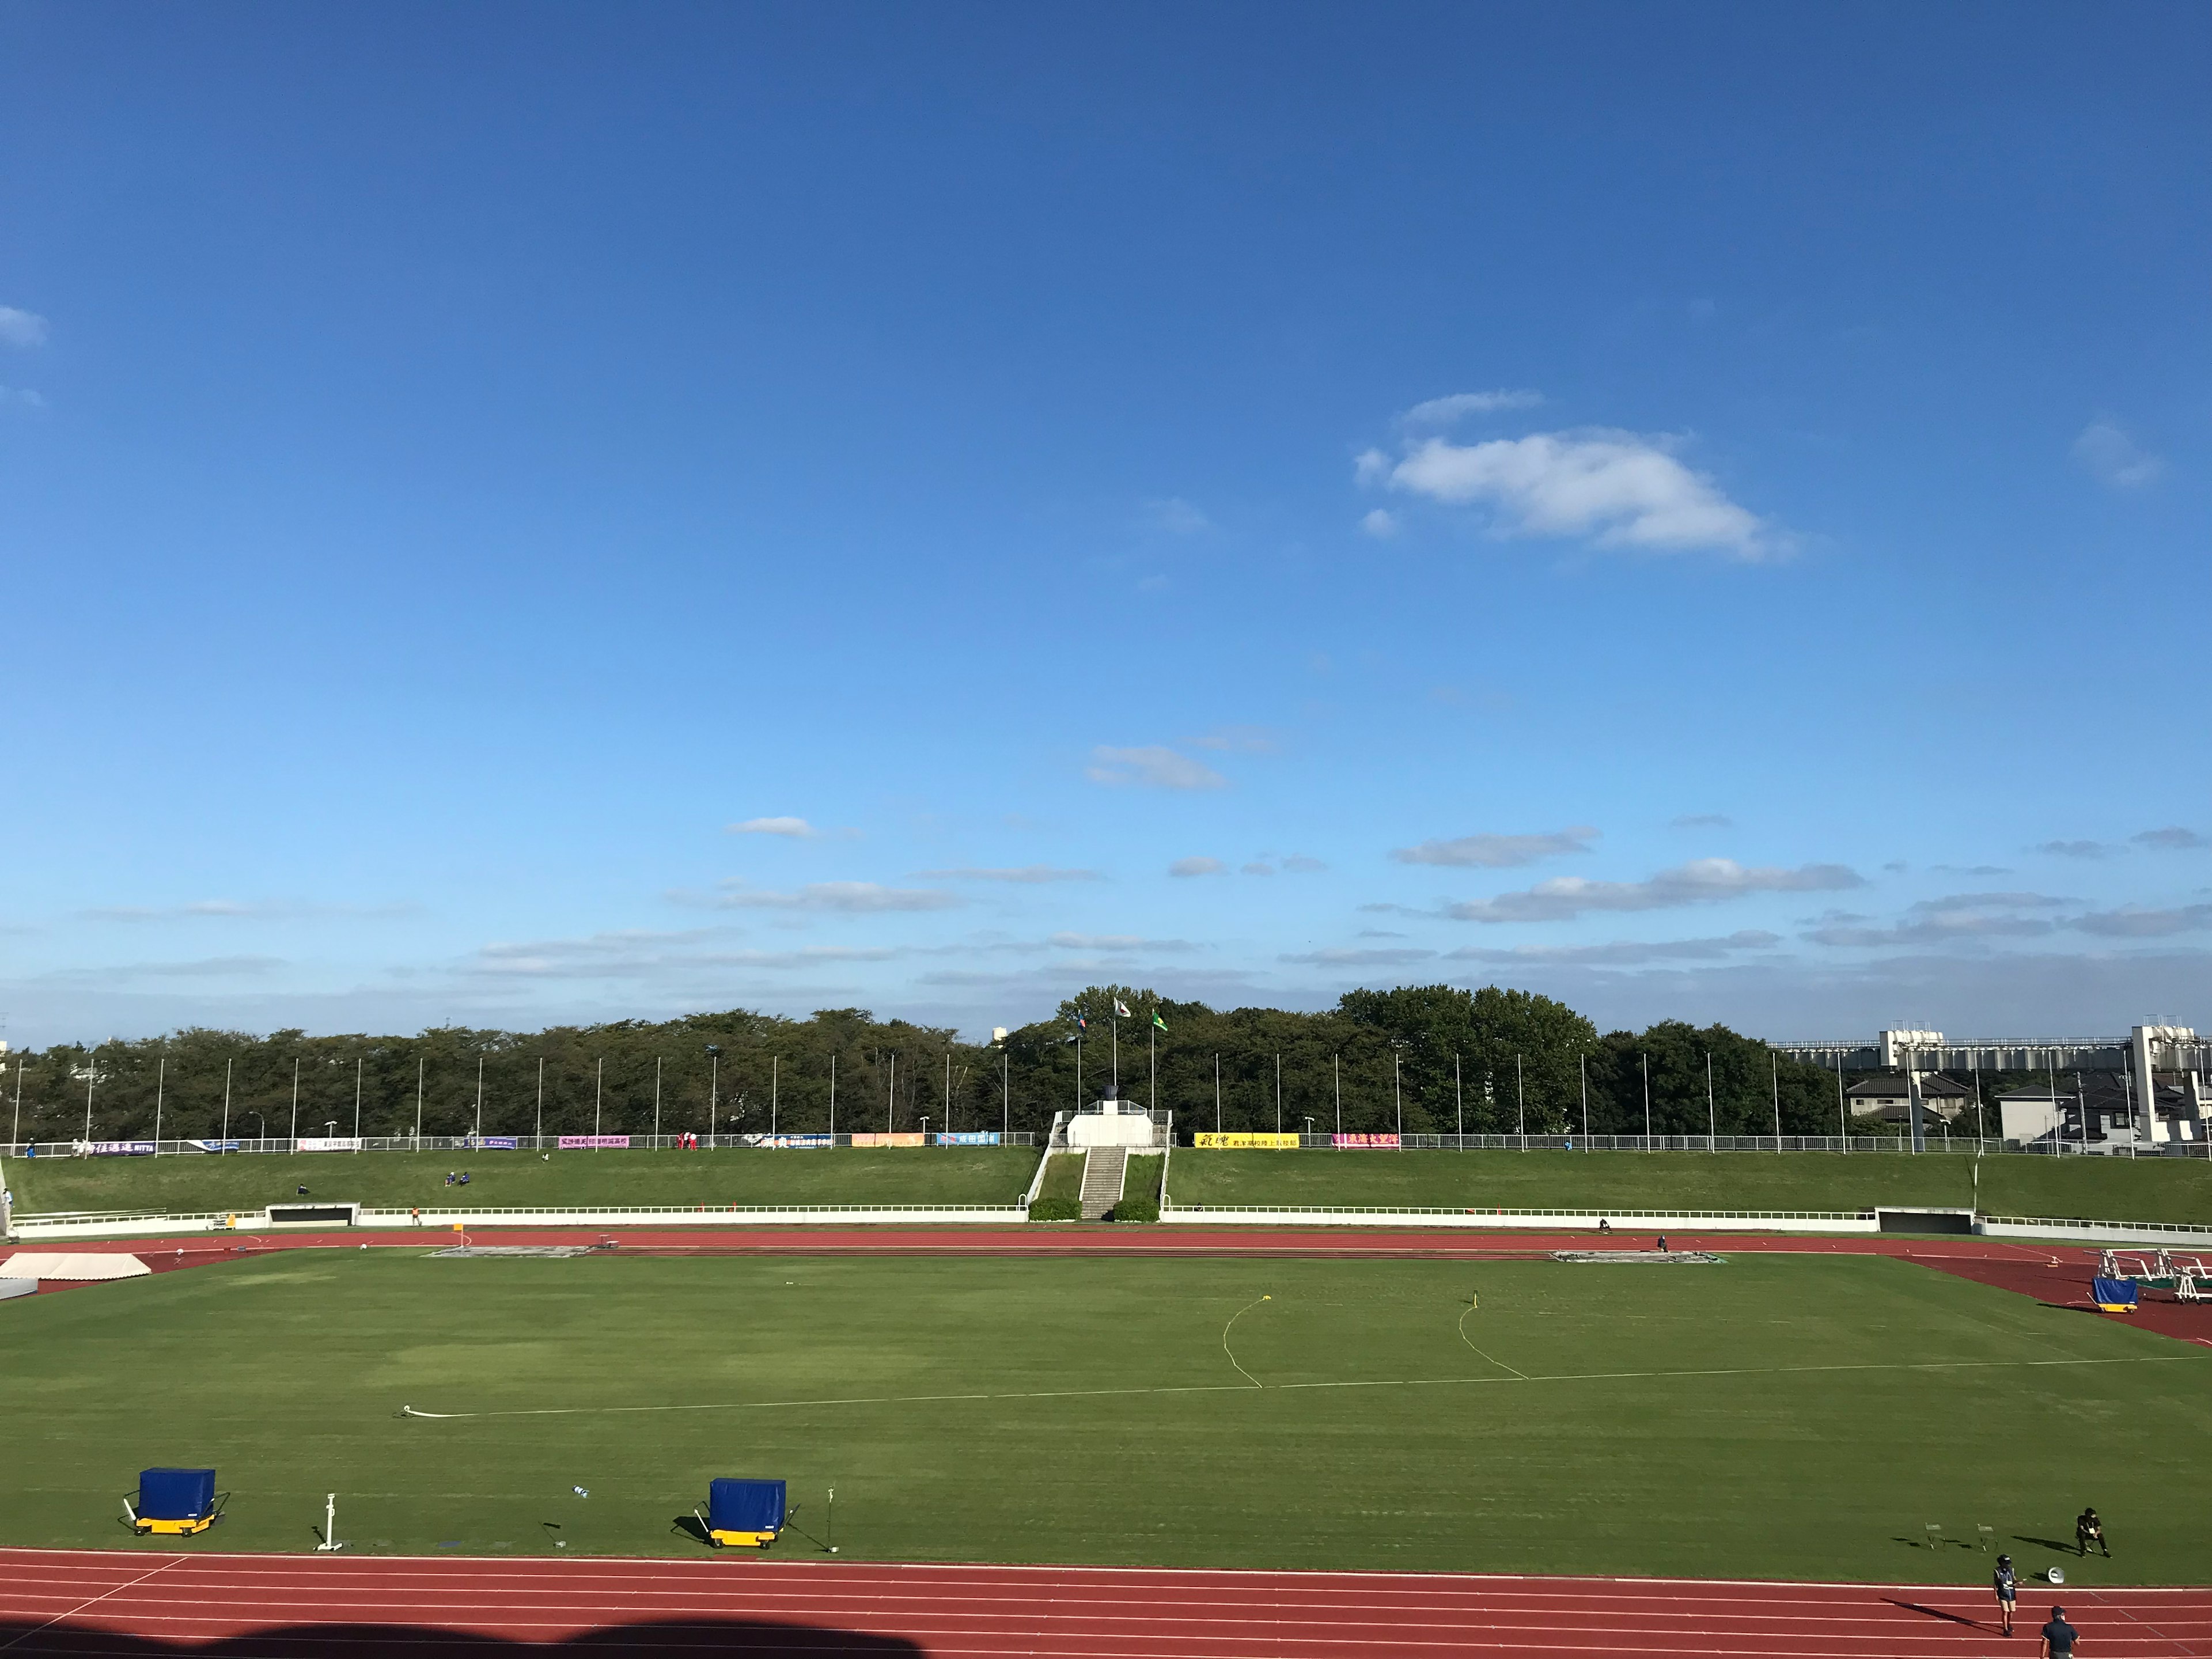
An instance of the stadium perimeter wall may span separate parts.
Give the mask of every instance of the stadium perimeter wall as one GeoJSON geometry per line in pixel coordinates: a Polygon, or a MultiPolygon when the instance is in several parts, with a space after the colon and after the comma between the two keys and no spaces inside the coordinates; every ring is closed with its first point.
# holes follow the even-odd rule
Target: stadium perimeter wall
{"type": "MultiPolygon", "coordinates": [[[[1344,1208],[1166,1209],[1160,1223],[1183,1226],[1376,1227],[1595,1233],[1601,1215],[1615,1235],[1665,1232],[1869,1235],[1884,1231],[1880,1213],[1368,1209],[1344,1208]]],[[[459,1228],[549,1227],[580,1228],[805,1226],[953,1226],[1025,1224],[1026,1211],[1012,1206],[862,1206],[716,1207],[688,1206],[646,1208],[547,1208],[470,1211],[423,1209],[416,1224],[408,1210],[360,1210],[355,1225],[366,1229],[418,1231],[428,1240],[459,1228]]],[[[12,1241],[26,1244],[204,1233],[241,1235],[331,1231],[329,1221],[271,1223],[265,1211],[163,1215],[17,1216],[12,1241]]],[[[1989,1238],[2187,1248],[2212,1246],[2212,1229],[2160,1223],[1975,1216],[1972,1233],[1989,1238]]]]}

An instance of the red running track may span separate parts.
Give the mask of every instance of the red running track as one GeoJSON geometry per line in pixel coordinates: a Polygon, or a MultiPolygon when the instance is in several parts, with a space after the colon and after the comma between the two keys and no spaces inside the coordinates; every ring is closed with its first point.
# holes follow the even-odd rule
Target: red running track
{"type": "MultiPolygon", "coordinates": [[[[2053,1593],[2024,1589],[2014,1638],[2001,1638],[1986,1594],[1966,1589],[1431,1575],[838,1565],[734,1558],[696,1561],[409,1559],[0,1550],[0,1652],[12,1656],[267,1656],[269,1659],[337,1659],[378,1653],[481,1656],[526,1646],[575,1646],[595,1653],[797,1654],[940,1659],[1363,1659],[1386,1655],[1629,1656],[1703,1654],[1737,1659],[1925,1659],[2029,1654],[2053,1593]]],[[[2094,1659],[2153,1659],[2212,1655],[2212,1589],[2059,1591],[2094,1659]]]]}

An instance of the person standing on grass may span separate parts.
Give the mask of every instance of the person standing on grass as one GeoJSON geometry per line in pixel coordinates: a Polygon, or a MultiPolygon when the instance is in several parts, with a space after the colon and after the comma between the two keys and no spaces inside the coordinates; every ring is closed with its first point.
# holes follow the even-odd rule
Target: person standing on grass
{"type": "Polygon", "coordinates": [[[1992,1583],[2002,1620],[2002,1633],[2008,1638],[2013,1634],[2013,1625],[2015,1608],[2017,1583],[2015,1572],[2009,1554],[1999,1554],[1992,1583]]]}
{"type": "Polygon", "coordinates": [[[2050,1621],[2041,1630],[2041,1659],[2075,1659],[2079,1636],[2078,1631],[2065,1620],[2063,1607],[2053,1605],[2050,1621]]]}

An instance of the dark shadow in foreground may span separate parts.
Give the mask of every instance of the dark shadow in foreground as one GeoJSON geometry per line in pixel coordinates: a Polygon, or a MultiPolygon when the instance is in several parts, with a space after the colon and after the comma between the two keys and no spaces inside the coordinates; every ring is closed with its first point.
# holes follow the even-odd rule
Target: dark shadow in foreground
{"type": "Polygon", "coordinates": [[[45,1626],[0,1620],[0,1651],[12,1659],[30,1656],[112,1659],[372,1659],[373,1655],[404,1654],[412,1659],[518,1659],[521,1654],[586,1656],[635,1655],[748,1656],[752,1659],[921,1659],[923,1649],[905,1639],[827,1627],[811,1627],[752,1620],[674,1619],[609,1626],[561,1641],[520,1641],[468,1632],[399,1624],[282,1625],[204,1644],[118,1634],[67,1621],[45,1626]]]}

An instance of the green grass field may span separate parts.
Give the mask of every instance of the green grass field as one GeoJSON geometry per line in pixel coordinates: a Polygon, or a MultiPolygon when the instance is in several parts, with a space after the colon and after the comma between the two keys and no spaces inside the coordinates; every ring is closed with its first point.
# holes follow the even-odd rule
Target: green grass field
{"type": "Polygon", "coordinates": [[[339,1493],[339,1532],[355,1552],[675,1554],[699,1549],[673,1528],[715,1474],[784,1476],[802,1508],[781,1552],[815,1553],[831,1483],[844,1558],[1980,1581],[1987,1556],[1919,1544],[1929,1521],[1968,1540],[1986,1523],[2028,1571],[2051,1563],[2083,1502],[2106,1515],[2117,1559],[2067,1564],[2075,1583],[2202,1582],[2212,1505],[2212,1352],[1884,1258],[1744,1255],[1710,1268],[1393,1261],[784,1257],[434,1260],[416,1249],[289,1252],[0,1304],[1,1543],[132,1547],[117,1501],[149,1463],[216,1463],[232,1517],[199,1549],[307,1549],[326,1491],[339,1493]]]}
{"type": "Polygon", "coordinates": [[[838,1148],[830,1151],[554,1152],[548,1161],[530,1152],[263,1155],[9,1159],[1,1167],[21,1213],[100,1211],[178,1212],[257,1208],[271,1200],[292,1200],[302,1183],[313,1196],[389,1208],[419,1205],[503,1206],[738,1204],[1014,1204],[1026,1189],[1039,1153],[1024,1148],[838,1148]],[[445,1174],[465,1167],[472,1176],[466,1188],[446,1187],[445,1174]]]}
{"type": "MultiPolygon", "coordinates": [[[[1694,1153],[1455,1152],[1359,1152],[1184,1150],[1173,1155],[1168,1188],[1176,1205],[1468,1206],[1840,1212],[1878,1205],[1966,1206],[1975,1202],[1974,1159],[1960,1155],[1694,1153]]],[[[2013,1155],[1979,1159],[1979,1206],[1984,1212],[2058,1218],[2212,1223],[2212,1163],[2195,1159],[2052,1158],[2013,1155]]]]}

